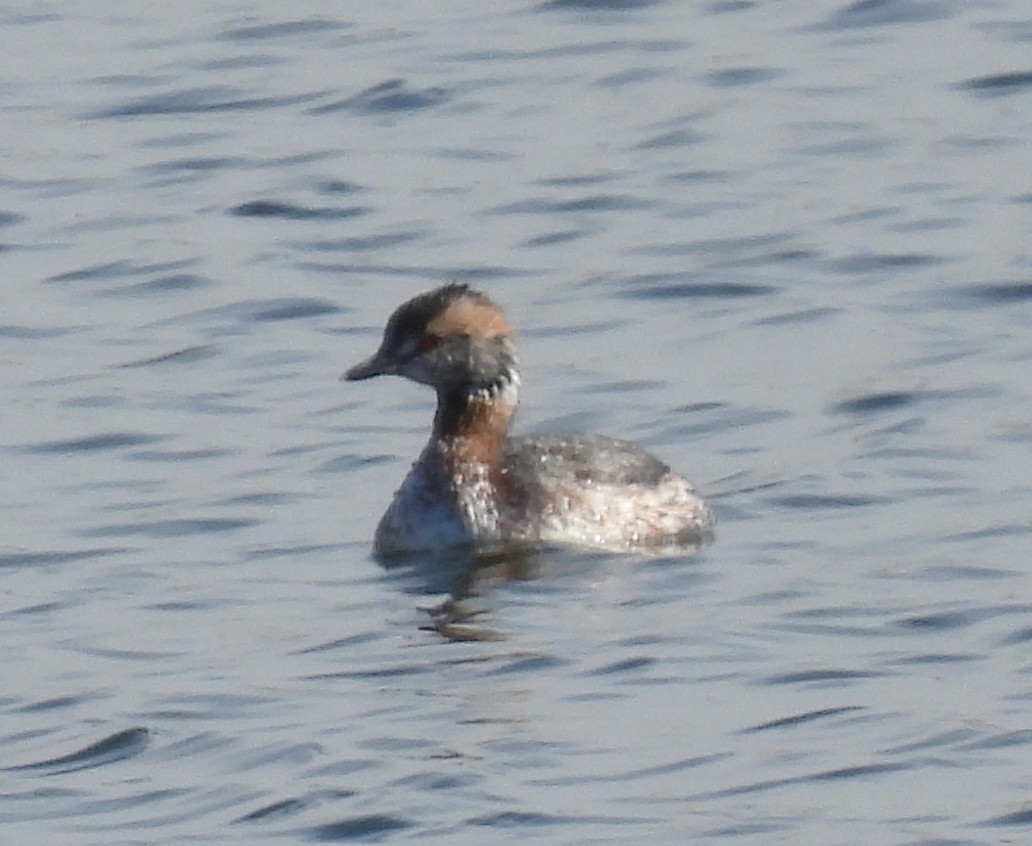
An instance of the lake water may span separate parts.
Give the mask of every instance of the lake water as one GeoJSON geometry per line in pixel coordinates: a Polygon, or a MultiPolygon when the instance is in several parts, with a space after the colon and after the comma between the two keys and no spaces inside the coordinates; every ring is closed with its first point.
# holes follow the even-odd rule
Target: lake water
{"type": "Polygon", "coordinates": [[[3,408],[0,491],[0,840],[57,845],[270,842],[900,844],[935,846],[1024,842],[1032,823],[1032,12],[1023,1],[823,0],[801,3],[592,0],[279,4],[275,2],[13,3],[0,10],[0,404],[3,408]],[[341,385],[337,375],[376,348],[384,319],[402,299],[450,279],[471,282],[503,303],[522,334],[525,387],[520,429],[600,431],[644,443],[712,496],[719,522],[714,543],[695,556],[656,560],[556,550],[475,569],[455,556],[386,569],[370,555],[374,524],[427,435],[433,396],[399,379],[341,385]]]}

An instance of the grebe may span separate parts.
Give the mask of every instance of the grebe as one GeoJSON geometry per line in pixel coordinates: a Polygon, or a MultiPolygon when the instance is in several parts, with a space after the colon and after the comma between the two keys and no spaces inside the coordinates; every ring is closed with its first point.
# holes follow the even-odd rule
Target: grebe
{"type": "Polygon", "coordinates": [[[495,549],[513,545],[557,543],[625,551],[697,545],[714,522],[712,512],[686,480],[672,473],[665,463],[633,444],[600,435],[552,434],[509,436],[509,428],[517,408],[521,381],[514,331],[499,307],[484,295],[460,284],[449,284],[406,301],[389,317],[380,347],[370,358],[346,371],[342,378],[355,381],[391,373],[435,388],[438,400],[430,440],[409,472],[376,529],[374,547],[379,555],[440,549],[459,545],[495,549]]]}

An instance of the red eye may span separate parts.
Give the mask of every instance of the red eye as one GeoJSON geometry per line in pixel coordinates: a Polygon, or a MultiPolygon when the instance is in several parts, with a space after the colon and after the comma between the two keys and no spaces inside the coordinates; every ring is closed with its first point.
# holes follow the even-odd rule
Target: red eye
{"type": "Polygon", "coordinates": [[[439,336],[430,333],[426,333],[422,338],[420,342],[420,346],[421,350],[426,351],[433,350],[438,346],[441,340],[439,336]]]}

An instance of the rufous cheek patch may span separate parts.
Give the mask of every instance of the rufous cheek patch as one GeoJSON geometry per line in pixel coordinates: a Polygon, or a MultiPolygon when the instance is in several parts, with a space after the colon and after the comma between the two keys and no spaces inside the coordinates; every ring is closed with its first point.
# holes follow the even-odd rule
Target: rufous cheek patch
{"type": "Polygon", "coordinates": [[[430,333],[443,337],[461,335],[484,338],[489,338],[510,335],[513,331],[512,327],[506,320],[499,309],[491,304],[482,302],[466,297],[461,297],[448,305],[439,315],[428,322],[426,329],[430,333]]]}

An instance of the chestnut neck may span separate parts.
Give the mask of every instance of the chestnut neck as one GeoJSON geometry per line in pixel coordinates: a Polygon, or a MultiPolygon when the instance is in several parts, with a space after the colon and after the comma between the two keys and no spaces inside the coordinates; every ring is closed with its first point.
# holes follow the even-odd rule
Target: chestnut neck
{"type": "Polygon", "coordinates": [[[475,461],[490,466],[501,465],[504,443],[518,404],[519,376],[509,372],[504,379],[489,387],[477,390],[465,385],[449,390],[445,388],[438,389],[438,402],[433,425],[433,440],[461,453],[461,460],[475,461]]]}

